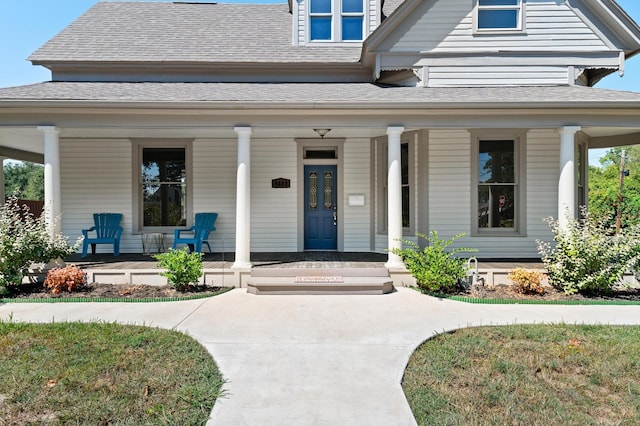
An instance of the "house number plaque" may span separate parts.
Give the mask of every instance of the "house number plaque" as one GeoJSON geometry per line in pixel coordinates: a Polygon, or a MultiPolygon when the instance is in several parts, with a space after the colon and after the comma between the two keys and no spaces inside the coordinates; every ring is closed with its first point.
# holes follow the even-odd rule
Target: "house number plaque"
{"type": "Polygon", "coordinates": [[[272,179],[272,188],[290,188],[290,179],[282,178],[272,179]]]}

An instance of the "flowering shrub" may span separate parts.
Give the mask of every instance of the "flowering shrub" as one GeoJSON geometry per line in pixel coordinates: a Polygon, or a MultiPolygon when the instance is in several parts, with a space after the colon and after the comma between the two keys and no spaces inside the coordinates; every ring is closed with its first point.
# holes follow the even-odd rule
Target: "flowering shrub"
{"type": "Polygon", "coordinates": [[[612,287],[620,282],[625,271],[636,269],[640,262],[640,241],[638,229],[629,229],[618,235],[614,235],[608,230],[585,214],[585,218],[580,220],[570,218],[566,230],[560,230],[557,220],[547,219],[554,235],[555,246],[545,242],[538,241],[538,250],[546,267],[550,284],[568,294],[582,293],[587,294],[594,294],[611,292],[612,287]]]}
{"type": "Polygon", "coordinates": [[[74,265],[70,265],[60,268],[55,268],[49,271],[44,282],[44,287],[51,290],[52,294],[58,294],[64,291],[71,292],[79,290],[86,285],[87,281],[86,273],[80,268],[74,265]]]}
{"type": "Polygon", "coordinates": [[[465,278],[467,273],[467,263],[465,259],[455,257],[456,253],[469,252],[476,252],[476,249],[464,248],[454,248],[447,251],[447,247],[465,234],[459,234],[447,240],[440,240],[436,231],[431,231],[430,236],[418,233],[418,237],[426,240],[428,244],[422,251],[417,243],[410,241],[403,240],[403,244],[409,246],[401,249],[391,249],[392,253],[401,256],[407,268],[412,274],[421,290],[429,292],[446,292],[451,291],[455,288],[459,281],[465,278]]]}
{"type": "Polygon", "coordinates": [[[202,253],[196,252],[190,253],[186,247],[181,250],[174,250],[170,249],[168,252],[155,255],[154,258],[158,260],[158,267],[168,269],[160,274],[165,276],[173,287],[180,291],[184,291],[192,284],[197,283],[203,273],[202,266],[202,253]]]}
{"type": "Polygon", "coordinates": [[[545,293],[545,289],[541,282],[544,278],[544,274],[537,271],[530,271],[523,268],[517,268],[509,272],[507,278],[512,281],[514,290],[519,293],[524,294],[532,294],[541,295],[545,293]]]}
{"type": "Polygon", "coordinates": [[[70,245],[67,238],[60,234],[51,237],[47,225],[44,215],[38,218],[34,217],[27,207],[20,206],[15,196],[8,199],[4,206],[0,207],[0,294],[7,293],[7,285],[19,285],[33,263],[47,263],[53,259],[63,258],[74,252],[78,247],[80,240],[74,245],[70,245]]]}

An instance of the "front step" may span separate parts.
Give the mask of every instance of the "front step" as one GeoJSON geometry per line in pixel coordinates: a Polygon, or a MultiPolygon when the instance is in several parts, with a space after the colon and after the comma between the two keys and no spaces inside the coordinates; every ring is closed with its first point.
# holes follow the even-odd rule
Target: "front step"
{"type": "Polygon", "coordinates": [[[364,295],[375,295],[393,292],[393,283],[386,268],[267,268],[253,268],[250,277],[247,281],[247,291],[252,294],[304,295],[331,294],[349,295],[353,294],[364,295]]]}

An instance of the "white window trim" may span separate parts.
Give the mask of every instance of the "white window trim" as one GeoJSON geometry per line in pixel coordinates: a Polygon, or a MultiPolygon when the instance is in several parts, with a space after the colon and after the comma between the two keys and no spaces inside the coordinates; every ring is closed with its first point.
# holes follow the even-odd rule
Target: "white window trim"
{"type": "Polygon", "coordinates": [[[513,6],[480,6],[478,0],[474,0],[473,19],[473,34],[478,35],[514,34],[526,34],[526,0],[520,0],[520,4],[513,6]],[[478,13],[480,9],[487,10],[519,10],[518,28],[488,28],[484,29],[479,27],[479,22],[478,13]]]}
{"type": "Polygon", "coordinates": [[[306,42],[312,44],[333,44],[337,45],[350,44],[357,44],[361,45],[368,35],[368,30],[369,26],[368,19],[368,2],[363,1],[363,13],[342,13],[342,0],[331,0],[332,5],[332,9],[331,13],[311,13],[311,0],[306,0],[306,42]],[[362,40],[342,40],[342,16],[362,16],[363,20],[362,36],[362,40]],[[311,39],[311,19],[313,16],[318,17],[331,17],[331,40],[315,40],[311,39]]]}
{"type": "Polygon", "coordinates": [[[186,200],[186,227],[193,225],[193,189],[192,166],[192,139],[135,139],[130,142],[132,142],[132,181],[133,185],[132,192],[133,198],[132,202],[133,210],[133,227],[132,234],[138,234],[148,232],[153,232],[172,233],[176,228],[176,226],[171,226],[147,227],[143,226],[142,197],[141,191],[142,183],[141,169],[140,164],[142,160],[142,152],[143,148],[185,148],[186,185],[187,189],[186,200]]]}
{"type": "MultiPolygon", "coordinates": [[[[378,174],[379,178],[377,183],[379,196],[377,204],[378,210],[378,234],[384,235],[388,233],[388,220],[387,187],[388,166],[387,161],[388,157],[388,141],[387,137],[376,138],[378,154],[377,158],[378,166],[378,174]]],[[[403,227],[403,235],[412,236],[416,234],[416,223],[417,217],[416,212],[417,204],[416,189],[418,186],[417,182],[416,163],[417,160],[416,139],[415,135],[410,133],[404,133],[401,140],[401,144],[408,144],[409,188],[409,215],[410,227],[403,227]]]]}
{"type": "Polygon", "coordinates": [[[526,130],[471,130],[471,185],[471,237],[526,237],[527,233],[526,228],[526,155],[526,130]],[[515,175],[516,207],[514,214],[514,229],[494,228],[487,229],[478,227],[478,188],[479,184],[478,177],[479,143],[483,140],[514,140],[515,175]]]}

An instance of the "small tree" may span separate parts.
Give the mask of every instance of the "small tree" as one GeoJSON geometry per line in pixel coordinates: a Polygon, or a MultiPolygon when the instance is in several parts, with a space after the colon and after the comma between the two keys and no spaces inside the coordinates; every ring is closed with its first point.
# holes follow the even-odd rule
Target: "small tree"
{"type": "Polygon", "coordinates": [[[421,290],[429,292],[446,292],[451,291],[455,288],[459,281],[465,278],[467,273],[467,263],[465,259],[456,257],[455,254],[466,252],[477,252],[477,249],[465,248],[459,248],[447,249],[455,240],[465,235],[459,234],[447,240],[439,239],[437,232],[433,230],[429,236],[419,233],[418,237],[426,240],[428,244],[422,251],[417,243],[403,239],[402,243],[408,246],[401,249],[393,248],[391,252],[402,257],[405,264],[415,279],[421,290]]]}
{"type": "Polygon", "coordinates": [[[7,285],[19,285],[33,263],[47,263],[54,259],[67,257],[77,249],[80,239],[72,246],[66,237],[60,234],[50,236],[44,214],[36,219],[26,206],[20,206],[16,197],[12,196],[7,201],[4,206],[0,207],[0,293],[7,293],[7,285]]]}
{"type": "Polygon", "coordinates": [[[155,255],[154,258],[158,260],[158,267],[168,269],[160,274],[165,276],[173,287],[180,291],[188,289],[191,284],[197,283],[203,273],[202,264],[202,253],[196,252],[190,253],[186,247],[181,250],[174,250],[170,249],[168,252],[155,255]]]}

